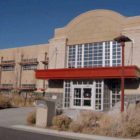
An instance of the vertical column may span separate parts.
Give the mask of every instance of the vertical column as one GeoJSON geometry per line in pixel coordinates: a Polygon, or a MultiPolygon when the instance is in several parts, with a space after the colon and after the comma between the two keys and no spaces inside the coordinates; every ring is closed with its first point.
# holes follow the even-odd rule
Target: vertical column
{"type": "Polygon", "coordinates": [[[113,42],[111,40],[110,45],[110,66],[112,66],[112,59],[113,53],[112,55],[113,51],[113,42]]]}
{"type": "Polygon", "coordinates": [[[103,59],[102,57],[103,64],[102,64],[104,68],[105,66],[105,42],[103,42],[103,59]]]}
{"type": "Polygon", "coordinates": [[[122,70],[121,83],[121,93],[122,91],[121,96],[121,112],[125,111],[124,110],[124,51],[125,43],[123,42],[121,42],[122,50],[122,70]]]}
{"type": "Polygon", "coordinates": [[[75,45],[75,68],[77,68],[77,61],[78,49],[78,45],[75,45]]]}
{"type": "Polygon", "coordinates": [[[82,44],[82,69],[84,66],[84,44],[82,44]]]}

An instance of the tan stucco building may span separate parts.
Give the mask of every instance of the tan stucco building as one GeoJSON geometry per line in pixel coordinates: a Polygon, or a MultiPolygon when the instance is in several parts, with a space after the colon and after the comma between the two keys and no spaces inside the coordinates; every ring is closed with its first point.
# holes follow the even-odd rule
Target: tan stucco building
{"type": "Polygon", "coordinates": [[[64,27],[62,28],[55,29],[54,37],[50,39],[48,44],[29,46],[18,48],[0,50],[1,64],[1,72],[0,77],[1,91],[8,91],[16,89],[22,92],[37,92],[39,93],[45,91],[47,97],[58,101],[58,106],[61,107],[63,103],[64,108],[100,110],[101,111],[110,109],[117,102],[120,100],[120,82],[122,58],[122,49],[119,43],[112,40],[122,34],[130,38],[130,42],[126,43],[125,50],[125,99],[129,101],[132,97],[135,101],[140,97],[139,77],[140,75],[138,67],[140,67],[140,20],[140,16],[130,17],[126,17],[116,12],[108,10],[93,10],[80,15],[74,19],[64,27]],[[35,69],[38,69],[35,74],[35,69]]]}

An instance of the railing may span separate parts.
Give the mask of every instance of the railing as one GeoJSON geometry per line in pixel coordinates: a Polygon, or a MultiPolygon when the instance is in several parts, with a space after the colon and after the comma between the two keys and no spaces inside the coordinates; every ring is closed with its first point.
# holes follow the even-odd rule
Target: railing
{"type": "Polygon", "coordinates": [[[15,65],[15,60],[2,60],[0,65],[3,66],[8,66],[11,65],[9,66],[13,65],[11,66],[15,65]]]}
{"type": "Polygon", "coordinates": [[[47,65],[49,62],[49,58],[47,56],[46,60],[42,61],[41,62],[45,65],[47,65]]]}
{"type": "Polygon", "coordinates": [[[36,90],[36,85],[34,84],[22,84],[20,90],[29,90],[33,91],[36,90]]]}
{"type": "Polygon", "coordinates": [[[38,62],[37,58],[33,58],[29,59],[22,59],[20,63],[22,65],[37,64],[38,64],[38,62]]]}
{"type": "Polygon", "coordinates": [[[1,90],[9,90],[13,89],[13,84],[1,84],[0,87],[1,90]]]}

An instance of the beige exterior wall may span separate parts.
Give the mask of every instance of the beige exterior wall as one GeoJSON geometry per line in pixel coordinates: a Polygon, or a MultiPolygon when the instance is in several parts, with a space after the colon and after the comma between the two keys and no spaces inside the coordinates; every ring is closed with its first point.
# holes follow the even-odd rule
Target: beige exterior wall
{"type": "Polygon", "coordinates": [[[62,37],[64,38],[61,37],[56,39],[55,38],[51,40],[50,39],[50,43],[49,46],[50,44],[49,51],[49,69],[62,68],[64,68],[66,63],[66,38],[62,37]]]}
{"type": "MultiPolygon", "coordinates": [[[[41,61],[44,61],[45,56],[45,52],[48,52],[48,44],[44,44],[40,45],[36,45],[23,47],[15,48],[6,49],[0,50],[0,58],[4,57],[3,58],[3,61],[14,60],[15,60],[15,70],[13,71],[2,71],[1,74],[1,84],[13,84],[13,87],[19,87],[20,81],[20,71],[21,67],[20,65],[21,59],[21,55],[23,55],[23,59],[28,59],[37,58],[38,63],[37,68],[39,69],[43,69],[44,67],[44,66],[41,61]]],[[[35,71],[33,70],[22,70],[21,77],[21,84],[36,84],[36,88],[43,88],[43,80],[38,80],[38,82],[35,78],[35,71]]]]}

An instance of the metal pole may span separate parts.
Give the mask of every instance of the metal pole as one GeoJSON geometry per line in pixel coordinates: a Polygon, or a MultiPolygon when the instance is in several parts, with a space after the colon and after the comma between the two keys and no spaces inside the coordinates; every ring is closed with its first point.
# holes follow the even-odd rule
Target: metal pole
{"type": "MultiPolygon", "coordinates": [[[[43,84],[43,98],[45,95],[45,85],[46,83],[44,79],[43,84]]],[[[47,52],[45,52],[45,60],[44,60],[46,63],[47,59],[47,52]]],[[[44,70],[48,69],[47,68],[47,66],[45,62],[44,64],[44,70]]]]}
{"type": "MultiPolygon", "coordinates": [[[[1,87],[2,75],[2,66],[0,66],[0,85],[1,87]]],[[[2,56],[1,59],[1,63],[2,65],[3,58],[2,56]]]]}
{"type": "Polygon", "coordinates": [[[22,63],[24,55],[22,54],[21,53],[21,58],[20,71],[19,84],[19,89],[20,87],[19,92],[19,96],[21,94],[21,90],[22,82],[22,63]]]}
{"type": "Polygon", "coordinates": [[[124,75],[124,58],[125,60],[124,55],[124,51],[125,43],[123,42],[121,42],[122,52],[122,69],[121,82],[121,112],[125,111],[124,110],[124,86],[125,82],[124,75]]]}

